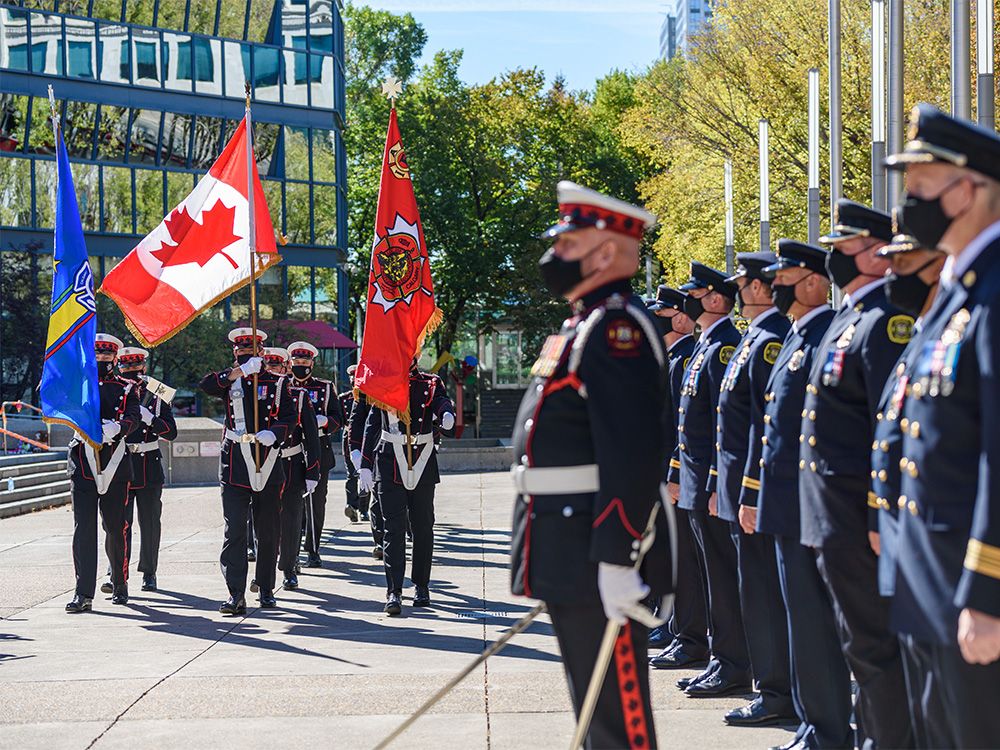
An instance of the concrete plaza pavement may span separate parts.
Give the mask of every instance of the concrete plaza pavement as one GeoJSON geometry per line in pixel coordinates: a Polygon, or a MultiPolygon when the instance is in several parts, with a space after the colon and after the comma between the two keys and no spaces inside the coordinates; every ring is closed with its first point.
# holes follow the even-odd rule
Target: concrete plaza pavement
{"type": "MultiPolygon", "coordinates": [[[[130,603],[115,607],[99,592],[91,614],[69,615],[62,610],[73,591],[72,510],[67,506],[0,521],[0,748],[185,748],[251,747],[370,748],[526,611],[533,603],[510,596],[507,571],[511,492],[506,474],[447,475],[438,489],[435,563],[430,610],[411,610],[412,588],[404,592],[404,616],[390,619],[383,614],[384,578],[380,562],[372,560],[369,529],[342,516],[343,481],[331,481],[322,570],[303,570],[298,592],[278,592],[278,609],[261,611],[251,597],[246,618],[225,618],[216,611],[226,592],[218,564],[223,524],[218,487],[176,488],[165,490],[158,593],[142,593],[133,563],[130,603]]],[[[401,748],[548,748],[568,746],[574,723],[552,629],[543,617],[475,672],[392,745],[401,748]]],[[[654,671],[652,678],[656,728],[661,748],[764,748],[785,742],[791,735],[787,728],[739,729],[723,725],[723,712],[744,702],[745,696],[705,701],[684,698],[673,682],[691,671],[654,671]]]]}

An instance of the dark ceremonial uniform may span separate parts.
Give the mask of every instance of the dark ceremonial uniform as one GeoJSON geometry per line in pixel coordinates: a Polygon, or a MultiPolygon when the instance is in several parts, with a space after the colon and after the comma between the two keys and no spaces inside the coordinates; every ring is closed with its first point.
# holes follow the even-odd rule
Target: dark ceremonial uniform
{"type": "MultiPolygon", "coordinates": [[[[772,307],[753,319],[724,371],[720,389],[717,423],[717,440],[708,490],[718,492],[718,517],[729,522],[729,529],[737,554],[739,594],[752,674],[760,694],[760,713],[786,717],[792,714],[791,683],[785,612],[780,590],[773,539],[767,534],[746,534],[738,523],[739,504],[754,505],[756,497],[757,484],[746,479],[748,460],[758,461],[767,381],[790,326],[788,319],[772,307]],[[758,445],[750,446],[752,438],[758,445]],[[751,427],[759,431],[754,436],[751,427]],[[749,497],[741,499],[741,492],[749,497]]],[[[773,261],[773,253],[761,253],[766,257],[747,274],[759,279],[759,269],[773,261]]]]}
{"type": "MultiPolygon", "coordinates": [[[[365,434],[365,428],[369,414],[372,408],[362,393],[354,402],[348,422],[348,446],[350,451],[362,451],[365,434]]],[[[383,545],[384,523],[377,493],[374,489],[369,495],[368,509],[373,540],[376,547],[381,549],[383,545]]],[[[355,469],[360,470],[360,465],[355,469]]]]}
{"type": "MultiPolygon", "coordinates": [[[[760,447],[757,467],[748,461],[747,484],[759,483],[759,490],[742,498],[745,504],[757,503],[757,531],[774,536],[781,589],[787,616],[787,632],[791,651],[792,689],[796,710],[801,720],[796,738],[813,748],[845,748],[853,745],[853,731],[851,727],[852,691],[849,671],[841,649],[832,603],[817,566],[815,550],[800,544],[799,458],[802,411],[809,374],[817,349],[836,313],[826,305],[811,311],[794,323],[773,366],[766,393],[762,440],[755,440],[760,447]]],[[[758,434],[754,429],[752,443],[758,434]]]]}
{"type": "Polygon", "coordinates": [[[433,552],[434,498],[436,486],[440,481],[434,441],[436,430],[453,437],[454,425],[446,431],[439,425],[445,414],[454,414],[455,408],[440,377],[412,368],[409,375],[410,399],[410,447],[412,454],[412,471],[408,465],[408,449],[405,425],[381,409],[372,407],[368,413],[362,447],[362,468],[373,471],[384,527],[384,560],[387,593],[401,594],[405,576],[407,520],[412,533],[411,580],[416,587],[425,588],[429,585],[433,552]]]}
{"type": "Polygon", "coordinates": [[[286,377],[273,375],[263,370],[259,373],[257,394],[253,388],[254,377],[242,377],[231,383],[228,379],[231,369],[208,374],[199,385],[206,394],[224,399],[226,410],[225,426],[220,463],[225,536],[220,561],[230,594],[238,598],[244,595],[247,577],[247,520],[251,505],[258,545],[254,578],[263,592],[273,592],[278,548],[279,518],[279,498],[285,478],[283,462],[279,460],[279,449],[296,424],[296,412],[286,377]],[[254,434],[254,401],[256,397],[260,431],[269,430],[276,436],[276,442],[270,447],[259,444],[260,472],[256,472],[255,455],[258,444],[241,436],[254,434]]]}
{"type": "MultiPolygon", "coordinates": [[[[514,504],[511,570],[512,592],[546,602],[566,669],[575,710],[580,713],[606,623],[597,582],[599,561],[629,567],[639,558],[640,539],[660,498],[669,416],[665,412],[668,384],[662,341],[649,315],[624,279],[593,291],[574,304],[574,313],[557,335],[549,336],[532,371],[534,376],[521,403],[512,437],[515,463],[512,473],[518,494],[514,504]]],[[[588,747],[655,747],[646,659],[648,628],[630,619],[620,632],[590,728],[588,747]]],[[[643,561],[640,575],[655,595],[672,590],[668,504],[656,517],[656,540],[643,561]]]]}
{"type": "Polygon", "coordinates": [[[155,576],[158,564],[158,555],[161,535],[162,493],[165,477],[159,440],[173,441],[177,435],[177,428],[170,404],[148,391],[141,380],[134,384],[138,400],[152,413],[152,420],[148,425],[140,419],[139,427],[127,437],[126,442],[132,470],[132,478],[129,483],[129,500],[127,510],[128,531],[127,536],[127,557],[131,559],[132,524],[133,510],[137,509],[141,538],[138,569],[145,577],[155,576]]]}
{"type": "Polygon", "coordinates": [[[360,494],[358,489],[359,467],[355,467],[350,456],[351,449],[350,444],[350,421],[355,401],[352,389],[338,395],[342,413],[345,415],[345,422],[342,430],[341,445],[347,477],[345,485],[347,507],[358,511],[367,514],[369,502],[369,493],[360,494]]]}
{"type": "Polygon", "coordinates": [[[306,523],[305,547],[310,555],[318,555],[322,532],[324,526],[328,487],[329,473],[335,464],[332,442],[335,434],[346,422],[339,398],[331,381],[310,376],[304,382],[294,379],[289,383],[292,387],[301,389],[306,393],[315,416],[325,416],[328,420],[325,426],[318,428],[318,438],[320,451],[318,471],[318,484],[311,497],[305,499],[306,523]]]}
{"type": "Polygon", "coordinates": [[[893,307],[887,300],[883,279],[856,290],[836,314],[815,354],[802,413],[799,491],[802,514],[802,543],[817,549],[819,566],[837,612],[843,651],[860,689],[856,710],[861,737],[887,748],[909,747],[913,740],[907,714],[898,710],[907,697],[898,641],[888,628],[888,603],[878,595],[877,559],[868,541],[870,494],[871,449],[880,395],[887,378],[912,332],[913,318],[893,307]]]}
{"type": "Polygon", "coordinates": [[[283,465],[285,478],[279,505],[280,523],[280,533],[278,567],[285,575],[286,579],[296,572],[300,542],[304,503],[306,512],[307,539],[319,539],[319,530],[313,531],[312,525],[322,514],[310,513],[309,503],[315,499],[322,481],[323,448],[321,436],[309,389],[293,385],[290,389],[296,421],[287,439],[281,449],[281,461],[283,465]],[[318,481],[318,485],[310,497],[306,492],[306,480],[318,481]]]}
{"type": "Polygon", "coordinates": [[[723,375],[741,337],[730,318],[724,317],[703,332],[685,371],[679,407],[678,447],[674,457],[679,463],[680,497],[677,506],[687,512],[702,564],[707,576],[706,587],[708,597],[710,642],[712,659],[709,667],[724,683],[749,685],[749,660],[739,598],[736,552],[731,539],[728,522],[708,514],[710,472],[717,433],[716,426],[717,407],[723,375]]]}
{"type": "Polygon", "coordinates": [[[73,553],[77,595],[92,599],[95,593],[97,573],[97,515],[100,510],[105,537],[105,549],[111,565],[111,583],[117,591],[126,586],[128,577],[128,560],[126,554],[127,519],[125,515],[129,483],[132,478],[132,466],[127,455],[126,438],[141,425],[138,400],[132,384],[112,374],[99,379],[101,420],[119,423],[120,433],[109,443],[101,446],[97,463],[94,450],[75,437],[69,444],[67,472],[71,479],[74,520],[73,553]]]}

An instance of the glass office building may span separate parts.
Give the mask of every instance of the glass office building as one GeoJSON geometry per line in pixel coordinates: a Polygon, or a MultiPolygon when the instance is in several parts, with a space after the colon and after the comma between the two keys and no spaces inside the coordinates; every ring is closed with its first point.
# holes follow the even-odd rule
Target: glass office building
{"type": "MultiPolygon", "coordinates": [[[[244,81],[251,81],[256,154],[274,226],[288,241],[280,250],[285,262],[262,278],[261,284],[274,290],[264,317],[324,318],[349,335],[346,259],[346,167],[342,135],[344,124],[344,36],[340,0],[38,0],[0,5],[0,251],[51,253],[56,171],[47,87],[52,84],[70,156],[88,248],[99,279],[181,200],[208,169],[244,115],[244,81]]],[[[246,310],[224,310],[236,320],[246,310]]]]}

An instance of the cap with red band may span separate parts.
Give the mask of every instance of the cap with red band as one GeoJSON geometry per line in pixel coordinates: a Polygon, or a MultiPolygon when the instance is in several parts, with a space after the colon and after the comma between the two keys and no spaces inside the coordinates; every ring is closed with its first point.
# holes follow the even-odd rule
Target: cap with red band
{"type": "Polygon", "coordinates": [[[313,345],[304,341],[295,341],[288,345],[288,349],[292,358],[315,358],[319,353],[318,349],[313,345]]]}
{"type": "Polygon", "coordinates": [[[557,187],[560,221],[542,233],[541,239],[549,239],[565,232],[588,228],[594,228],[615,232],[636,239],[641,239],[645,231],[656,223],[656,217],[645,209],[611,197],[569,181],[561,181],[557,187]]]}
{"type": "Polygon", "coordinates": [[[119,350],[118,359],[120,365],[139,364],[143,364],[148,357],[148,351],[144,349],[136,347],[124,347],[119,350]]]}
{"type": "Polygon", "coordinates": [[[123,346],[123,342],[115,336],[109,334],[99,333],[95,335],[95,351],[105,353],[117,353],[123,346]]]}
{"type": "MultiPolygon", "coordinates": [[[[228,336],[229,340],[237,347],[251,346],[254,340],[253,329],[249,327],[242,327],[231,330],[228,336]]],[[[260,343],[267,340],[267,333],[257,328],[256,334],[257,342],[260,343]]]]}

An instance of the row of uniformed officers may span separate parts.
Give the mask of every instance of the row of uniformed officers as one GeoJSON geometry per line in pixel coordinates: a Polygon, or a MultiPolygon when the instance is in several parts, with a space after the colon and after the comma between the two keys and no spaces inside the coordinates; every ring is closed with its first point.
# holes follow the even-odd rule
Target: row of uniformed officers
{"type": "Polygon", "coordinates": [[[640,209],[569,183],[559,184],[560,222],[543,235],[556,241],[540,263],[550,291],[572,302],[572,315],[544,347],[515,427],[513,591],[547,603],[578,712],[595,664],[598,643],[608,618],[622,625],[590,729],[588,747],[654,747],[645,648],[659,644],[652,668],[704,667],[677,685],[692,699],[752,693],[752,700],[723,717],[735,727],[790,723],[798,729],[783,749],[1000,747],[1000,486],[993,474],[1000,457],[1000,188],[1000,137],[922,104],[913,111],[909,142],[886,165],[905,171],[906,192],[893,217],[848,200],[838,202],[835,225],[819,247],[782,238],[772,251],[738,254],[735,275],[692,262],[690,281],[676,289],[661,287],[643,311],[628,282],[637,269],[639,237],[653,218],[640,209]],[[673,542],[668,563],[655,555],[661,535],[673,542]],[[647,548],[657,511],[670,522],[647,548]],[[839,288],[843,301],[830,308],[831,286],[839,288]],[[657,504],[659,482],[667,499],[657,504]]]}
{"type": "MultiPolygon", "coordinates": [[[[385,611],[392,616],[401,613],[407,534],[413,538],[411,579],[416,589],[413,606],[428,606],[433,541],[434,489],[439,480],[435,455],[440,436],[454,434],[455,412],[440,377],[411,368],[410,432],[387,412],[356,400],[351,390],[338,394],[332,382],[312,376],[317,349],[306,341],[293,342],[288,348],[263,347],[267,333],[239,327],[229,333],[235,362],[231,368],[208,374],[201,382],[202,391],[223,400],[225,411],[220,463],[221,496],[225,530],[220,563],[230,597],[219,608],[226,615],[246,614],[246,588],[258,594],[261,607],[275,607],[276,569],[282,571],[282,589],[297,590],[300,552],[304,542],[306,567],[322,567],[320,553],[330,470],[334,467],[333,438],[340,430],[348,475],[347,514],[353,521],[363,517],[370,499],[374,557],[384,560],[387,583],[385,611]]],[[[66,611],[74,613],[91,610],[97,575],[97,512],[101,512],[111,579],[104,587],[114,604],[127,604],[133,506],[138,508],[142,540],[139,565],[143,591],[155,590],[164,476],[158,439],[173,440],[178,434],[169,404],[145,388],[146,351],[125,346],[114,336],[98,333],[95,344],[101,399],[103,441],[99,454],[78,437],[71,442],[69,457],[75,523],[73,545],[76,587],[66,611]]]]}

